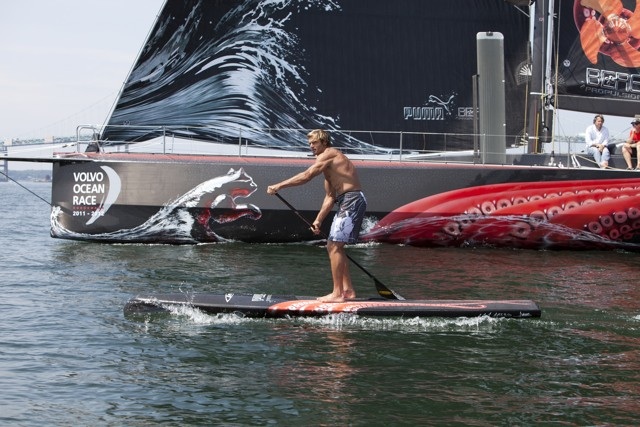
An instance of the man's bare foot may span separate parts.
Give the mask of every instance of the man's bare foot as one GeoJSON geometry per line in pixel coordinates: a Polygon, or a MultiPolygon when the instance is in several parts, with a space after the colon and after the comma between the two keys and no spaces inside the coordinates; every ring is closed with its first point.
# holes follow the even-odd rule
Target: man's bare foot
{"type": "Polygon", "coordinates": [[[348,299],[352,299],[356,298],[356,294],[354,289],[347,291],[343,292],[343,297],[345,300],[348,299]]]}
{"type": "Polygon", "coordinates": [[[331,303],[335,303],[344,302],[345,299],[340,295],[336,295],[332,293],[329,294],[318,298],[319,301],[324,302],[331,303]]]}

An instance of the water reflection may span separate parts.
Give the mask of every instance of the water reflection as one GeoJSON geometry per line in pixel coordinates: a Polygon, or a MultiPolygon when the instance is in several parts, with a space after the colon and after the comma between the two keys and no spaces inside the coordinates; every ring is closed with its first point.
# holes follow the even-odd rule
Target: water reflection
{"type": "Polygon", "coordinates": [[[272,371],[272,382],[289,398],[299,402],[308,410],[312,407],[324,414],[323,425],[348,425],[354,421],[348,407],[358,403],[363,395],[354,393],[352,378],[360,373],[360,369],[353,361],[358,358],[357,344],[349,332],[304,326],[293,330],[284,325],[271,339],[286,348],[291,357],[286,364],[272,371]]]}

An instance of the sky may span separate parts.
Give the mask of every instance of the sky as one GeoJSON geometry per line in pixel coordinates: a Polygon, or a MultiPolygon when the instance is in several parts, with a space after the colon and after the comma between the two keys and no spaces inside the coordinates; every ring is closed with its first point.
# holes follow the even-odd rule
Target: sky
{"type": "MultiPolygon", "coordinates": [[[[77,125],[104,123],[131,68],[165,0],[0,0],[0,140],[15,138],[37,138],[75,135],[77,125]]],[[[555,134],[570,136],[582,133],[591,122],[595,113],[560,112],[557,116],[555,134]]],[[[631,118],[605,117],[605,123],[613,137],[623,138],[629,133],[631,118]]]]}
{"type": "Polygon", "coordinates": [[[0,0],[0,139],[60,136],[73,136],[79,124],[103,124],[165,0],[0,0]]]}
{"type": "MultiPolygon", "coordinates": [[[[567,111],[559,110],[555,119],[554,132],[555,135],[569,136],[584,135],[586,128],[593,123],[594,116],[599,113],[595,111],[591,113],[582,113],[571,111],[567,111]]],[[[603,113],[605,120],[604,125],[608,128],[611,139],[615,139],[620,142],[628,137],[632,126],[630,124],[634,117],[629,117],[611,116],[603,113]]],[[[640,114],[640,107],[637,112],[640,114]]]]}

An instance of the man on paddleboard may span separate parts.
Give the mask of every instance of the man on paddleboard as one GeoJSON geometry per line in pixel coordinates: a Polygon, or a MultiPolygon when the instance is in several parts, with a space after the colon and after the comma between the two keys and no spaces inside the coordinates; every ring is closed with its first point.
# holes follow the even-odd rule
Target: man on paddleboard
{"type": "Polygon", "coordinates": [[[268,186],[267,193],[273,195],[283,188],[301,185],[308,182],[316,176],[323,172],[325,179],[324,184],[325,196],[321,207],[312,225],[312,230],[316,235],[320,234],[321,224],[332,209],[334,204],[338,204],[338,211],[334,217],[327,241],[327,249],[330,261],[333,280],[333,292],[318,299],[324,302],[342,302],[346,299],[355,298],[356,294],[351,281],[348,260],[344,247],[347,243],[352,244],[357,241],[366,208],[366,200],[361,187],[355,166],[344,154],[331,146],[330,135],[324,130],[317,129],[309,132],[307,136],[310,147],[317,160],[307,170],[279,183],[268,186]]]}

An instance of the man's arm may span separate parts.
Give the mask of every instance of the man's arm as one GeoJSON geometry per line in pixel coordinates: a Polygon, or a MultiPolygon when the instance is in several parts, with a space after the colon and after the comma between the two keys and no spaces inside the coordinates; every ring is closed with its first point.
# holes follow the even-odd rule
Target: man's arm
{"type": "Polygon", "coordinates": [[[585,136],[585,144],[587,148],[591,147],[591,146],[595,145],[595,141],[592,139],[591,126],[590,126],[586,129],[585,136]]]}
{"type": "Polygon", "coordinates": [[[316,176],[322,173],[330,164],[330,159],[321,159],[319,156],[315,163],[306,170],[290,178],[279,183],[268,186],[267,193],[273,195],[283,188],[302,185],[308,182],[316,176]]]}

